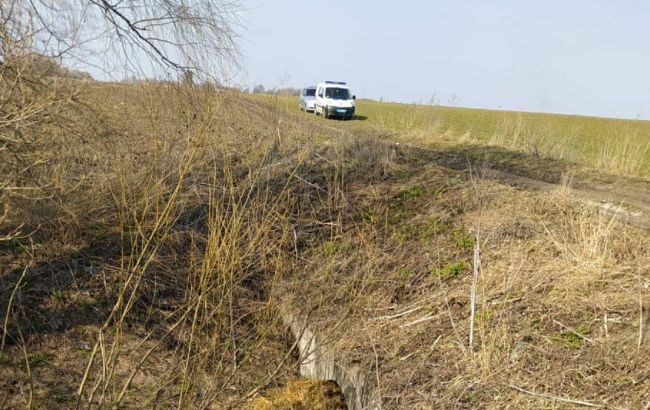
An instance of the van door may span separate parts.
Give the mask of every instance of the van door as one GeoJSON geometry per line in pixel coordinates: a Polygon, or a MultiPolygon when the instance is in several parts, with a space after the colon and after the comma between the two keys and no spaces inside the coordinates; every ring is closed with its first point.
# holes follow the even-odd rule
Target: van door
{"type": "Polygon", "coordinates": [[[323,87],[319,86],[317,89],[316,95],[315,108],[315,112],[323,113],[322,112],[322,108],[324,93],[323,87]]]}

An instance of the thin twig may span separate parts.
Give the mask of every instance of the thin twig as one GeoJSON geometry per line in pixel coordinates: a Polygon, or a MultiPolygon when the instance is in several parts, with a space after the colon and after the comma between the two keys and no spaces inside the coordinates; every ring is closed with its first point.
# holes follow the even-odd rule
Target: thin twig
{"type": "Polygon", "coordinates": [[[369,319],[372,321],[381,320],[388,320],[398,318],[402,316],[404,316],[421,309],[422,307],[423,306],[419,306],[393,315],[383,316],[369,319]]]}
{"type": "MultiPolygon", "coordinates": [[[[455,324],[449,303],[446,289],[440,277],[437,276],[438,281],[441,288],[443,292],[443,296],[445,300],[445,304],[455,337],[458,344],[465,353],[466,349],[461,339],[455,324]]],[[[438,251],[438,262],[440,261],[439,250],[438,251]]]]}
{"type": "Polygon", "coordinates": [[[21,343],[21,347],[23,352],[24,358],[29,380],[30,388],[29,395],[29,399],[27,405],[27,409],[32,410],[33,406],[34,386],[33,375],[31,371],[31,367],[29,361],[29,356],[27,350],[25,341],[19,327],[18,328],[18,333],[21,343]]]}
{"type": "MultiPolygon", "coordinates": [[[[381,390],[381,386],[379,370],[379,359],[375,344],[371,334],[367,326],[367,324],[364,320],[364,326],[368,335],[373,350],[375,361],[375,368],[377,387],[377,391],[380,398],[382,397],[381,390]]],[[[378,400],[379,404],[379,410],[381,410],[381,400],[378,400]]]]}
{"type": "Polygon", "coordinates": [[[475,312],[476,308],[477,288],[479,276],[481,270],[480,247],[480,237],[478,232],[476,235],[476,240],[474,248],[473,267],[473,277],[471,289],[470,321],[469,342],[469,348],[471,352],[473,346],[474,332],[475,312]]]}
{"type": "Polygon", "coordinates": [[[8,333],[8,324],[10,316],[11,311],[11,307],[16,293],[25,277],[29,266],[26,266],[23,270],[21,275],[13,289],[8,302],[6,310],[6,313],[3,325],[3,333],[2,338],[0,344],[0,356],[4,350],[5,340],[8,333]]]}
{"type": "Polygon", "coordinates": [[[414,321],[401,325],[400,328],[402,328],[410,326],[426,321],[430,320],[435,318],[435,316],[429,315],[422,317],[414,321]]]}
{"type": "Polygon", "coordinates": [[[605,408],[606,406],[590,402],[555,396],[543,393],[537,393],[532,391],[526,390],[515,385],[510,384],[509,387],[522,393],[555,401],[574,404],[588,407],[597,408],[605,408]]]}

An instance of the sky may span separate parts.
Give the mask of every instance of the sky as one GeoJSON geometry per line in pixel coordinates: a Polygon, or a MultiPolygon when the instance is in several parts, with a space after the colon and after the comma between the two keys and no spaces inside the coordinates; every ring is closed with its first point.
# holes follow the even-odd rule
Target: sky
{"type": "Polygon", "coordinates": [[[243,25],[240,42],[244,65],[239,81],[245,84],[262,84],[266,87],[300,87],[326,80],[345,80],[358,97],[410,103],[429,103],[433,96],[439,104],[484,108],[650,119],[650,1],[577,0],[565,1],[501,0],[404,0],[400,1],[366,0],[246,0],[242,11],[243,25]]]}

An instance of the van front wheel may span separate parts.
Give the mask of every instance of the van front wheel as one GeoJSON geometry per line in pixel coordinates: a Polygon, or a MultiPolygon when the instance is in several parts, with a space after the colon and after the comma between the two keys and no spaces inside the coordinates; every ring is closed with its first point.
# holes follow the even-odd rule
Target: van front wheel
{"type": "Polygon", "coordinates": [[[329,111],[327,107],[324,107],[323,110],[324,118],[329,119],[330,115],[329,116],[329,111]]]}

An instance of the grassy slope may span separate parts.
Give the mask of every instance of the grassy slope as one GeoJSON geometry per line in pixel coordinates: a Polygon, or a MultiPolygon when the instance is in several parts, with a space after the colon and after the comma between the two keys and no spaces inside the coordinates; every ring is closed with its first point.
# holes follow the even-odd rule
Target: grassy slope
{"type": "Polygon", "coordinates": [[[639,309],[639,299],[648,304],[648,233],[613,222],[609,218],[570,199],[560,191],[549,194],[523,192],[487,181],[473,181],[466,175],[428,164],[425,158],[386,154],[391,164],[385,177],[348,193],[352,213],[329,242],[309,252],[310,265],[288,285],[297,309],[312,313],[312,317],[347,366],[361,366],[384,397],[385,408],[504,408],[536,408],[560,405],[554,399],[541,398],[539,394],[638,408],[648,402],[648,366],[643,359],[649,348],[647,341],[639,344],[640,334],[647,334],[646,313],[639,309]],[[479,245],[482,267],[478,283],[473,348],[468,347],[474,246],[479,245]],[[539,395],[522,394],[516,388],[532,391],[539,395]]]}
{"type": "Polygon", "coordinates": [[[229,109],[237,102],[226,95],[155,84],[83,84],[80,107],[67,119],[79,133],[50,139],[51,160],[40,171],[40,179],[57,186],[50,199],[15,198],[16,205],[2,231],[26,223],[27,230],[38,227],[35,233],[0,244],[0,315],[5,318],[0,366],[0,408],[73,408],[78,399],[77,392],[83,386],[79,404],[95,408],[116,406],[150,408],[154,406],[190,408],[223,405],[245,399],[246,394],[270,382],[295,374],[294,358],[282,360],[291,342],[277,320],[272,301],[265,294],[284,260],[280,257],[287,245],[289,216],[295,211],[292,201],[286,201],[289,191],[286,172],[300,163],[301,137],[281,126],[280,130],[296,137],[279,147],[274,138],[277,132],[272,116],[229,109]]]}
{"type": "MultiPolygon", "coordinates": [[[[510,385],[541,393],[639,408],[649,401],[648,356],[646,313],[638,305],[648,306],[649,234],[620,224],[558,192],[548,194],[520,191],[437,165],[428,151],[409,150],[382,143],[365,121],[346,123],[355,133],[349,139],[300,115],[292,116],[251,105],[235,96],[148,85],[92,84],[82,99],[93,111],[69,114],[83,138],[52,147],[57,154],[41,175],[60,185],[54,199],[26,201],[10,222],[26,221],[41,228],[31,238],[0,244],[2,317],[8,317],[7,340],[0,363],[0,407],[25,407],[33,391],[33,404],[39,408],[73,407],[88,363],[88,377],[80,403],[106,406],[216,408],[242,403],[248,396],[282,384],[296,375],[295,357],[286,354],[291,342],[277,319],[277,303],[292,303],[297,310],[310,311],[347,365],[360,365],[381,391],[387,408],[486,407],[490,408],[558,406],[558,401],[515,391],[510,385]],[[468,349],[473,252],[479,243],[483,268],[478,286],[474,348],[468,349]],[[11,309],[7,309],[15,283],[19,283],[11,309]]],[[[287,401],[272,389],[268,400],[287,401]]]]}
{"type": "MultiPolygon", "coordinates": [[[[310,313],[346,365],[366,368],[368,380],[380,389],[386,408],[438,408],[459,406],[463,408],[532,408],[562,406],[562,399],[589,401],[596,404],[640,408],[650,401],[645,357],[649,347],[647,340],[648,269],[650,238],[646,231],[631,228],[571,198],[561,188],[553,192],[524,192],[442,167],[429,152],[397,148],[379,143],[372,135],[368,121],[331,124],[350,129],[341,163],[349,164],[346,217],[336,223],[329,241],[305,250],[306,263],[287,284],[286,299],[293,299],[295,309],[310,313]],[[482,267],[477,285],[473,349],[468,344],[474,247],[479,244],[482,267]],[[367,171],[360,176],[353,171],[361,157],[367,171]]],[[[273,106],[293,111],[293,100],[274,99],[273,106]]],[[[458,140],[437,145],[455,151],[458,140]]],[[[395,113],[395,105],[375,106],[395,113]]],[[[575,118],[595,126],[597,119],[575,118]]],[[[360,116],[367,112],[360,102],[360,116]]],[[[448,109],[454,115],[464,110],[448,109]]]]}
{"type": "MultiPolygon", "coordinates": [[[[646,177],[650,176],[650,122],[580,116],[502,111],[391,103],[382,103],[374,101],[359,100],[357,114],[366,120],[348,126],[359,126],[396,132],[399,138],[414,141],[423,144],[464,144],[470,142],[493,145],[521,151],[539,156],[567,160],[608,172],[626,175],[646,177]]],[[[296,97],[256,96],[262,100],[289,111],[297,111],[296,97]]]]}

